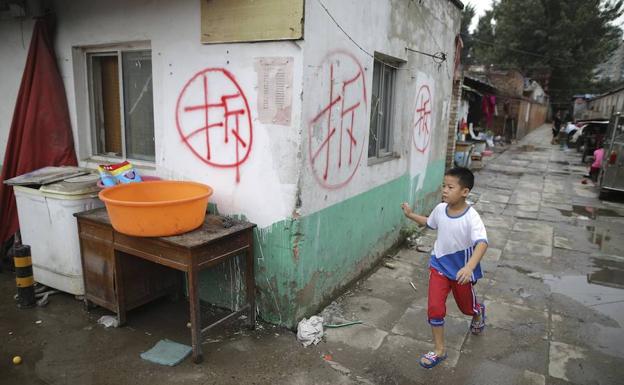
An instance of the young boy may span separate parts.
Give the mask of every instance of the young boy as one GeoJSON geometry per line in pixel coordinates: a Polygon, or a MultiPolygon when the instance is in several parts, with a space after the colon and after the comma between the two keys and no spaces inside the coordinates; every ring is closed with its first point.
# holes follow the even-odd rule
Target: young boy
{"type": "Polygon", "coordinates": [[[446,172],[442,189],[443,203],[438,204],[428,217],[415,214],[406,202],[401,205],[405,216],[419,224],[439,231],[430,260],[430,266],[428,300],[428,320],[431,325],[434,343],[434,351],[421,356],[420,365],[431,369],[447,357],[444,340],[444,318],[446,314],[446,298],[451,290],[459,308],[464,314],[472,316],[470,329],[473,334],[480,334],[485,327],[485,306],[477,301],[473,286],[483,274],[479,263],[487,248],[487,236],[484,224],[476,210],[467,204],[465,200],[474,184],[474,175],[469,169],[457,167],[446,172]]]}

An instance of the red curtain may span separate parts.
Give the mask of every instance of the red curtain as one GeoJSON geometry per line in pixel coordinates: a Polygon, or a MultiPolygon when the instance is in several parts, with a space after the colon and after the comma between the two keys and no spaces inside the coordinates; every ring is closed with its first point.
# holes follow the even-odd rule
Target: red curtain
{"type": "MultiPolygon", "coordinates": [[[[35,24],[22,79],[16,103],[5,154],[2,172],[2,181],[46,166],[77,165],[64,85],[58,68],[48,25],[44,19],[38,19],[35,24]]],[[[5,242],[18,230],[17,210],[12,187],[0,183],[0,241],[5,242]]]]}

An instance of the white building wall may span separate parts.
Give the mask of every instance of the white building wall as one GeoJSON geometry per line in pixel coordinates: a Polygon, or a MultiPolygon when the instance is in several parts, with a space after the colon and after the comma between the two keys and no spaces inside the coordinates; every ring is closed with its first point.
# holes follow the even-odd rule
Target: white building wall
{"type": "MultiPolygon", "coordinates": [[[[85,58],[82,48],[137,42],[150,45],[152,52],[156,160],[154,165],[142,164],[141,171],[161,177],[202,181],[215,188],[213,200],[223,213],[242,213],[262,227],[293,215],[298,188],[303,202],[302,214],[315,212],[399,177],[407,171],[422,184],[427,165],[432,161],[444,159],[445,153],[452,80],[455,31],[449,30],[448,25],[458,25],[459,11],[448,1],[425,2],[364,0],[310,0],[305,2],[305,41],[204,45],[200,44],[200,21],[199,2],[194,0],[141,2],[117,0],[80,2],[65,0],[56,0],[51,3],[57,17],[56,53],[65,84],[77,151],[82,165],[95,166],[99,161],[91,159],[91,129],[89,121],[85,58]],[[196,156],[183,141],[176,125],[176,105],[186,83],[197,73],[208,68],[226,69],[233,75],[246,96],[252,118],[253,142],[248,159],[237,169],[210,166],[196,156]],[[363,104],[356,112],[354,126],[357,143],[351,164],[336,170],[333,148],[328,165],[328,177],[324,179],[324,160],[320,153],[313,163],[311,159],[322,143],[321,119],[312,122],[329,101],[329,64],[341,62],[342,68],[336,67],[336,75],[344,80],[355,71],[362,70],[363,104]],[[372,80],[374,61],[368,54],[379,52],[404,61],[399,71],[395,94],[393,142],[396,159],[369,165],[367,154],[372,80]],[[288,126],[259,123],[258,117],[258,84],[255,60],[261,57],[284,57],[293,59],[292,116],[288,126]],[[429,138],[414,139],[417,95],[423,85],[428,86],[430,98],[429,138]],[[407,47],[428,53],[445,52],[447,60],[438,65],[430,57],[407,51],[407,47]],[[356,46],[327,15],[321,4],[325,5],[334,18],[366,53],[356,46]]],[[[0,107],[0,144],[4,150],[15,99],[32,29],[32,23],[23,23],[24,47],[15,24],[0,23],[0,50],[10,55],[3,55],[0,76],[3,86],[0,107]]],[[[216,147],[213,152],[232,150],[216,147]]]]}
{"type": "MultiPolygon", "coordinates": [[[[459,10],[448,1],[425,2],[362,0],[311,0],[306,2],[303,88],[304,92],[303,121],[306,136],[304,145],[305,161],[301,190],[304,214],[317,211],[402,176],[409,170],[413,177],[420,176],[418,184],[422,185],[427,166],[433,160],[445,160],[449,108],[451,99],[455,32],[448,26],[459,26],[459,10]],[[393,149],[396,153],[396,158],[377,164],[369,164],[367,154],[369,135],[371,95],[374,61],[371,56],[375,51],[404,61],[399,70],[396,84],[393,133],[393,149]],[[330,93],[330,69],[332,62],[334,73],[333,96],[339,95],[340,83],[353,77],[361,67],[366,91],[366,107],[357,109],[355,126],[358,156],[351,165],[338,165],[336,159],[340,157],[339,138],[332,136],[328,164],[325,142],[330,132],[324,119],[314,120],[328,104],[330,93]],[[428,86],[430,91],[429,137],[414,140],[417,94],[422,86],[428,86]],[[407,47],[427,53],[443,52],[447,54],[446,61],[438,65],[431,57],[407,51],[407,47]],[[336,21],[353,40],[346,36],[323,8],[322,3],[336,21]],[[325,179],[325,166],[328,174],[325,179]]],[[[350,123],[349,116],[343,123],[337,117],[340,113],[340,105],[332,110],[333,127],[350,123]]],[[[346,156],[350,149],[343,141],[342,156],[346,156]]],[[[358,98],[345,94],[352,104],[358,98]]]]}
{"type": "MultiPolygon", "coordinates": [[[[156,158],[155,165],[142,164],[141,171],[170,179],[185,179],[205,182],[216,190],[211,201],[217,204],[220,212],[242,214],[262,227],[288,217],[293,209],[300,161],[297,156],[300,139],[301,49],[297,42],[277,42],[204,45],[200,43],[200,2],[195,0],[172,1],[158,0],[148,2],[115,0],[82,2],[59,0],[54,3],[59,27],[56,40],[56,50],[65,84],[77,150],[82,165],[95,166],[99,161],[89,161],[91,136],[87,99],[86,66],[83,48],[130,42],[149,43],[152,51],[152,62],[156,158]],[[235,88],[220,70],[227,70],[235,79],[246,97],[252,122],[253,138],[248,158],[238,167],[223,168],[209,165],[193,152],[183,140],[176,123],[176,106],[186,84],[198,73],[209,68],[217,69],[209,79],[209,103],[218,103],[220,95],[231,93],[235,88]],[[261,124],[258,118],[258,85],[255,59],[263,57],[285,57],[293,60],[292,105],[291,123],[287,125],[261,124]]],[[[199,104],[204,102],[200,74],[180,99],[182,104],[199,104]]],[[[234,147],[212,139],[212,159],[234,159],[234,147]]],[[[203,126],[203,114],[197,114],[194,120],[185,119],[186,130],[203,126]]],[[[200,155],[206,150],[199,144],[191,141],[200,155]]],[[[239,149],[242,155],[247,150],[240,145],[239,149]]],[[[240,98],[237,105],[245,106],[240,98]]]]}

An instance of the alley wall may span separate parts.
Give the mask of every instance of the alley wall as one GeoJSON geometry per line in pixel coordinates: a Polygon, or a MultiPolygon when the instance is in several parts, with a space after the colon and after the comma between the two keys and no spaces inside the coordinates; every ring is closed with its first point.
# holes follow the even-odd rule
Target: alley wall
{"type": "Polygon", "coordinates": [[[292,307],[296,320],[325,303],[378,260],[384,251],[399,239],[399,232],[405,223],[399,204],[405,200],[415,205],[417,211],[427,213],[439,200],[438,193],[444,171],[452,81],[455,37],[459,27],[459,11],[451,2],[443,1],[417,3],[400,0],[387,2],[369,1],[311,1],[306,2],[305,42],[303,48],[303,112],[302,175],[299,183],[297,217],[285,224],[274,226],[270,234],[289,233],[291,248],[278,257],[258,265],[270,271],[269,280],[278,284],[277,304],[284,307],[292,307]],[[389,63],[397,68],[392,112],[391,155],[383,159],[368,156],[375,61],[389,63]],[[447,60],[437,64],[431,57],[409,51],[406,47],[427,53],[446,52],[447,60]],[[340,138],[339,127],[353,127],[353,131],[340,138]],[[279,285],[279,276],[296,277],[279,285]]]}
{"type": "MultiPolygon", "coordinates": [[[[397,242],[406,223],[399,206],[404,200],[413,204],[418,212],[427,213],[439,200],[439,191],[444,173],[456,36],[459,31],[460,11],[454,1],[306,0],[303,40],[210,44],[201,44],[200,2],[195,0],[150,2],[113,0],[81,2],[60,0],[51,2],[57,21],[55,47],[61,73],[64,80],[77,152],[82,166],[93,167],[110,159],[94,155],[95,136],[91,111],[87,55],[122,50],[150,50],[152,75],[144,86],[153,90],[154,139],[155,161],[132,160],[142,173],[169,179],[194,180],[213,186],[212,211],[244,218],[259,225],[254,237],[257,299],[260,316],[268,321],[293,327],[301,317],[312,314],[374,265],[388,248],[397,242]],[[374,64],[395,66],[391,108],[384,111],[392,116],[385,156],[369,156],[374,64]],[[278,92],[272,89],[278,70],[282,87],[278,92]],[[266,107],[280,100],[278,112],[266,107]]],[[[242,262],[231,262],[201,276],[201,298],[226,308],[237,308],[243,301],[242,262]]],[[[15,105],[10,93],[16,93],[25,55],[15,24],[0,36],[12,35],[3,45],[15,56],[11,70],[0,69],[1,80],[9,79],[3,107],[15,105]]],[[[3,120],[0,140],[5,140],[12,111],[0,109],[3,120]]]]}

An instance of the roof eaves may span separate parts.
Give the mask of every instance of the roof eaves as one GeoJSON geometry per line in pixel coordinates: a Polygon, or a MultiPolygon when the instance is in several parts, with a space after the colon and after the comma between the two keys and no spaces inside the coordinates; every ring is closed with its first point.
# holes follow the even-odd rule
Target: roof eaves
{"type": "Polygon", "coordinates": [[[468,75],[464,75],[464,77],[474,82],[479,83],[479,84],[490,88],[495,89],[496,87],[486,79],[482,79],[478,77],[468,75]]]}

